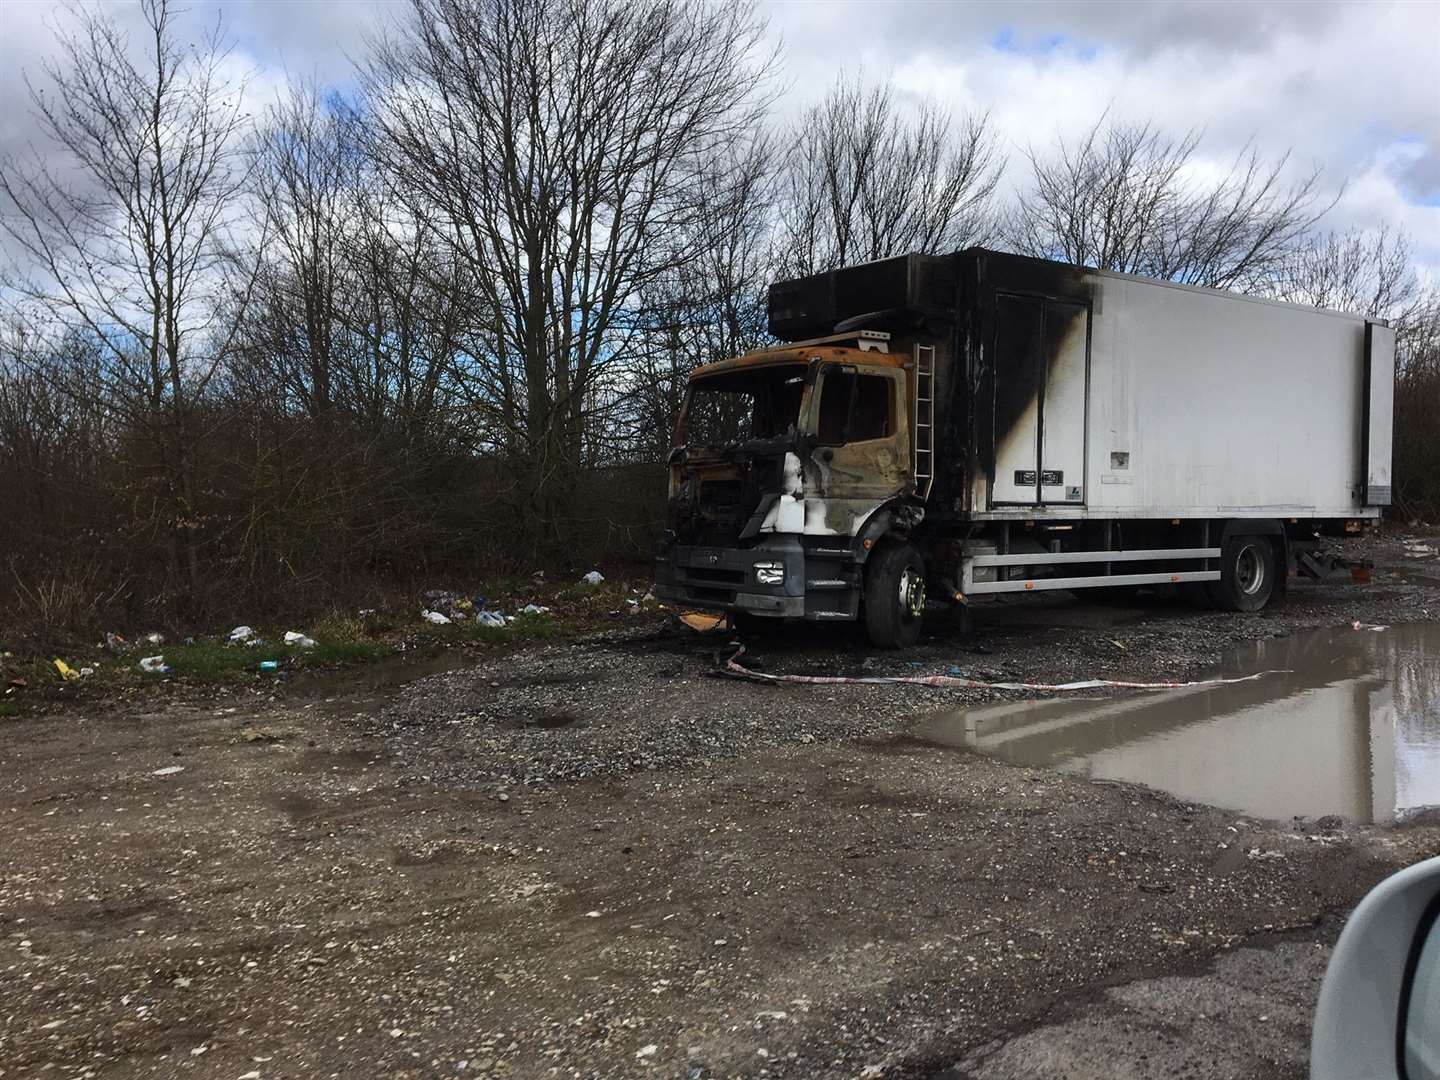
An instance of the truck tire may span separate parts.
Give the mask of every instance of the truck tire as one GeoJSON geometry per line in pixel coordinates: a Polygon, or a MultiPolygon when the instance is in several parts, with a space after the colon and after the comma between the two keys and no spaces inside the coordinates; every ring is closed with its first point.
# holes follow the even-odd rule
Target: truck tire
{"type": "Polygon", "coordinates": [[[923,561],[914,547],[906,543],[889,543],[878,546],[867,562],[863,598],[864,617],[868,639],[875,647],[888,649],[913,646],[919,640],[925,599],[925,570],[923,561]]]}
{"type": "Polygon", "coordinates": [[[1274,547],[1267,536],[1241,536],[1230,537],[1223,546],[1221,564],[1221,580],[1210,583],[1209,595],[1217,608],[1251,613],[1264,607],[1275,590],[1277,581],[1277,562],[1274,547]]]}

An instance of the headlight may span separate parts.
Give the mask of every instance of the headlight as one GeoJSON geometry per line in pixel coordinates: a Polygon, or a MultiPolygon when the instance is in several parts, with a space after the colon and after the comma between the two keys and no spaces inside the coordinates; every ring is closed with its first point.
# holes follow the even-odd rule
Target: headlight
{"type": "Polygon", "coordinates": [[[779,585],[784,583],[785,577],[785,571],[784,564],[780,562],[758,562],[754,564],[755,579],[758,585],[779,585]]]}

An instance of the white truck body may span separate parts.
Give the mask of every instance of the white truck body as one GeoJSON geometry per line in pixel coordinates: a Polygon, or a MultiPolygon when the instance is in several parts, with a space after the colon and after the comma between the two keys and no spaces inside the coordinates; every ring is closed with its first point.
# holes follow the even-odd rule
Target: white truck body
{"type": "Polygon", "coordinates": [[[1042,403],[1036,399],[1018,427],[997,448],[996,483],[983,473],[974,477],[972,515],[981,519],[1031,518],[1037,514],[1063,518],[1266,517],[1376,518],[1389,499],[1394,336],[1388,327],[1356,316],[1109,272],[1090,271],[1092,303],[1049,371],[1043,395],[1043,432],[1037,425],[1042,403]],[[1038,445],[1041,469],[1062,471],[1070,483],[1042,486],[1039,500],[1013,483],[1015,471],[1036,470],[1038,445]]]}

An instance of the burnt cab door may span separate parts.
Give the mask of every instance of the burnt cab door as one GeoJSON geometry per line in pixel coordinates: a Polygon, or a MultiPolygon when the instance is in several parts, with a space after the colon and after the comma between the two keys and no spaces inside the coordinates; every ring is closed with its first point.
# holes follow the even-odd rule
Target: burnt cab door
{"type": "Polygon", "coordinates": [[[904,413],[904,373],[897,368],[828,363],[821,365],[814,405],[815,460],[822,480],[821,494],[830,498],[871,499],[888,496],[903,487],[909,476],[909,432],[904,413]]]}
{"type": "Polygon", "coordinates": [[[996,296],[994,359],[994,473],[990,493],[991,505],[1083,504],[1088,356],[1088,307],[1081,303],[1002,293],[996,296]]]}

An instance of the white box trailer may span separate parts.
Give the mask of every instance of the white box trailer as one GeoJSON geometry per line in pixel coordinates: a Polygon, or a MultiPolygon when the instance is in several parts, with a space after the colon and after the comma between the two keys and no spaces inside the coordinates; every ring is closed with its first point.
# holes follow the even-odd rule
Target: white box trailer
{"type": "Polygon", "coordinates": [[[1090,302],[1085,306],[998,291],[995,360],[1003,380],[1006,365],[1034,362],[1026,353],[1054,320],[1064,324],[1063,337],[1041,376],[1043,392],[1029,399],[1023,414],[997,447],[994,477],[977,471],[971,505],[986,516],[1028,515],[1038,505],[1048,514],[1111,517],[1375,517],[1389,501],[1391,388],[1393,384],[1393,331],[1365,318],[1114,273],[1086,274],[1090,302]]]}
{"type": "Polygon", "coordinates": [[[1283,590],[1288,571],[1318,566],[1306,553],[1320,533],[1357,530],[1389,503],[1394,335],[1384,323],[1346,314],[971,248],[951,256],[908,256],[775,284],[770,293],[771,333],[792,343],[696,370],[672,451],[672,525],[656,568],[660,593],[677,602],[723,609],[740,615],[865,620],[873,638],[883,645],[914,641],[927,597],[962,601],[996,592],[1183,584],[1201,601],[1252,611],[1283,590]]]}

